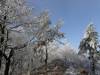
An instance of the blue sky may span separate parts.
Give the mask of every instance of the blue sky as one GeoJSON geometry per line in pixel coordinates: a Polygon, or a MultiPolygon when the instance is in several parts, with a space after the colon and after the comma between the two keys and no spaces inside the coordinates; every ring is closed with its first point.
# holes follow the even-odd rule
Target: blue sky
{"type": "Polygon", "coordinates": [[[51,17],[52,22],[55,23],[56,23],[57,20],[62,19],[64,20],[64,24],[61,30],[64,32],[66,37],[71,44],[74,48],[78,48],[79,43],[82,38],[83,34],[85,30],[85,29],[90,22],[93,22],[95,26],[97,31],[100,32],[100,28],[99,30],[100,26],[100,0],[29,0],[29,4],[34,7],[35,7],[36,10],[42,11],[46,9],[48,9],[50,12],[52,16],[51,17]]]}

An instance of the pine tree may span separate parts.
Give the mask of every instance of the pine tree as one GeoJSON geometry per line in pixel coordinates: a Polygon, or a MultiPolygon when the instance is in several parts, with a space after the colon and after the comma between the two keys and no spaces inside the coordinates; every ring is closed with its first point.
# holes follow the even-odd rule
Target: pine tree
{"type": "Polygon", "coordinates": [[[95,61],[96,61],[94,57],[95,53],[97,52],[98,40],[98,32],[96,32],[94,27],[93,24],[89,24],[86,30],[84,37],[80,43],[79,50],[80,48],[79,54],[88,53],[89,54],[90,66],[90,75],[95,75],[95,61]]]}

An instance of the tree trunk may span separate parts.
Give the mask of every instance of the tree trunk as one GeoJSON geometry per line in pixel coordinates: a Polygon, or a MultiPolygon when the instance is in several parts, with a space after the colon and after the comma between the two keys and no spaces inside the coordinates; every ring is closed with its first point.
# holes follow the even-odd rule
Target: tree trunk
{"type": "Polygon", "coordinates": [[[10,57],[6,62],[5,68],[4,75],[9,75],[10,63],[10,57]]]}
{"type": "Polygon", "coordinates": [[[94,53],[91,49],[89,53],[90,55],[90,75],[95,75],[95,64],[94,53]]]}
{"type": "Polygon", "coordinates": [[[4,41],[4,37],[5,31],[5,27],[2,27],[1,30],[1,34],[4,36],[1,36],[1,41],[0,39],[1,45],[4,41]]]}
{"type": "Polygon", "coordinates": [[[45,75],[48,75],[47,69],[48,67],[48,55],[47,44],[46,47],[46,54],[45,65],[45,73],[46,71],[45,75]]]}

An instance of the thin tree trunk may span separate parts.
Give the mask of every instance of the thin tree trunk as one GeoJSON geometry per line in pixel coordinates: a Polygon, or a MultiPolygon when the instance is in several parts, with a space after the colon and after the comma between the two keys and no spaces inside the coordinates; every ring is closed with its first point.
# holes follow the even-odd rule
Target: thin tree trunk
{"type": "Polygon", "coordinates": [[[5,68],[4,75],[9,75],[10,63],[10,57],[6,62],[5,68]]]}
{"type": "Polygon", "coordinates": [[[95,75],[95,61],[94,56],[94,52],[90,50],[89,55],[90,53],[90,75],[95,75]]]}
{"type": "Polygon", "coordinates": [[[45,65],[45,71],[46,71],[45,75],[48,75],[47,71],[48,65],[48,55],[47,44],[46,47],[46,54],[45,65]]]}
{"type": "Polygon", "coordinates": [[[5,68],[4,75],[9,75],[9,71],[10,67],[11,59],[13,55],[13,50],[11,50],[8,58],[6,58],[6,63],[5,68]]]}
{"type": "Polygon", "coordinates": [[[1,32],[0,41],[0,49],[1,47],[0,52],[1,50],[0,57],[0,68],[1,68],[2,56],[3,58],[2,54],[2,50],[4,53],[5,48],[4,50],[5,47],[3,47],[4,45],[3,44],[5,40],[4,37],[5,32],[5,28],[1,23],[0,26],[0,34],[1,32]],[[3,46],[2,47],[2,45],[3,45],[3,46]]]}
{"type": "Polygon", "coordinates": [[[1,36],[1,41],[0,39],[1,45],[4,41],[4,40],[5,28],[4,26],[1,26],[1,34],[4,36],[1,36]]]}

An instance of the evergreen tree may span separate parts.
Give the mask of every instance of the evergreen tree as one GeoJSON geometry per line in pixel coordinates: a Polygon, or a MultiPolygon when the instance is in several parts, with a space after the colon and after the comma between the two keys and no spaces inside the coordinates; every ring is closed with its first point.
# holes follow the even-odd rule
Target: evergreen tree
{"type": "Polygon", "coordinates": [[[84,37],[80,43],[79,50],[80,48],[79,54],[88,53],[90,62],[90,75],[95,75],[95,61],[96,61],[94,57],[95,53],[96,55],[98,44],[98,32],[96,32],[94,27],[93,24],[89,24],[86,30],[84,37]]]}

